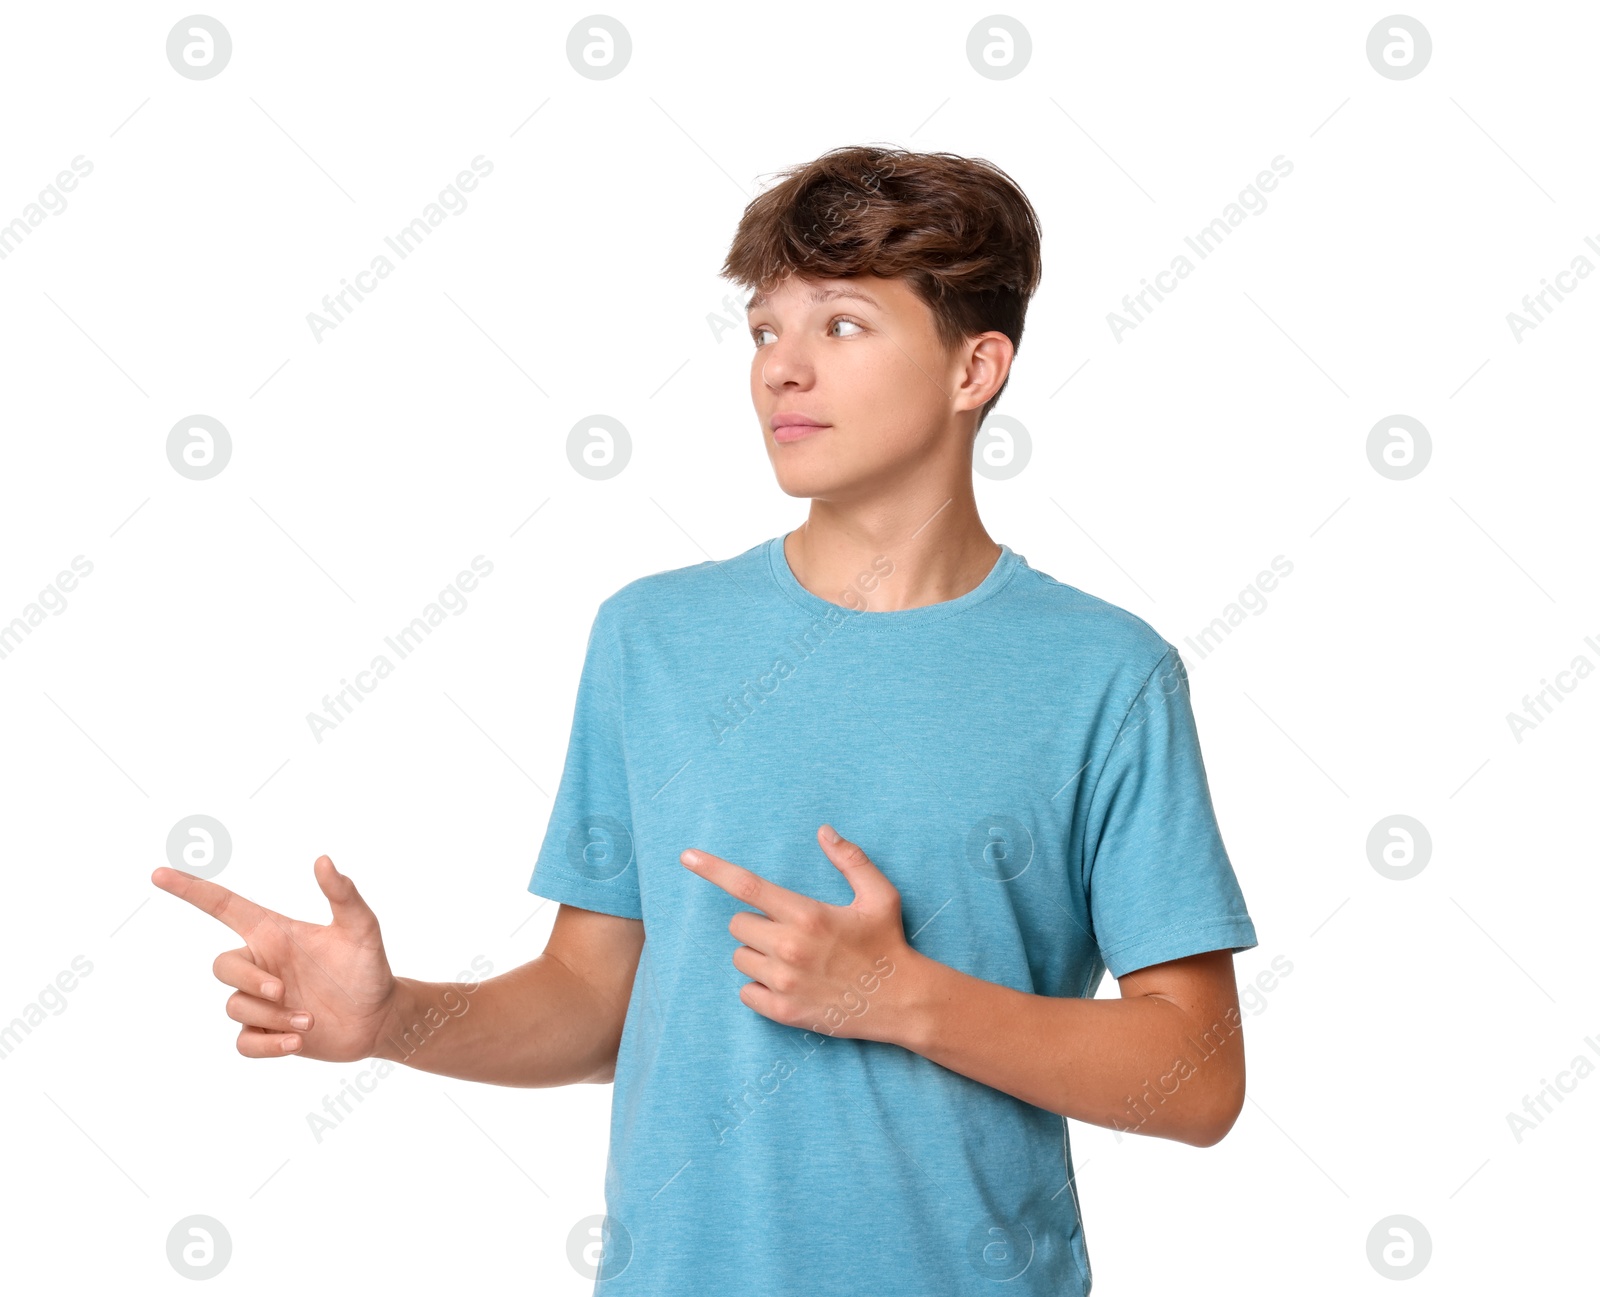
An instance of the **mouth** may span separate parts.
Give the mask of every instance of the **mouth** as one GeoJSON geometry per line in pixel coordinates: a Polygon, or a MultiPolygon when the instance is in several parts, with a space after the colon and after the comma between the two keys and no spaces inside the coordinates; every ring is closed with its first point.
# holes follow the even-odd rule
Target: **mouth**
{"type": "Polygon", "coordinates": [[[824,430],[829,425],[812,422],[792,416],[779,415],[773,422],[773,439],[780,444],[794,442],[824,430]]]}

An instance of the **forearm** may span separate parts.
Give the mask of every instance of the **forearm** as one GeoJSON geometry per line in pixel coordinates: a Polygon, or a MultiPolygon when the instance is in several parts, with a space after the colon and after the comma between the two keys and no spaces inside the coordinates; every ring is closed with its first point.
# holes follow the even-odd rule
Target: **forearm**
{"type": "Polygon", "coordinates": [[[373,1056],[437,1074],[505,1086],[542,1087],[611,1079],[621,1029],[619,1006],[603,1006],[586,983],[554,957],[545,955],[482,983],[427,982],[398,976],[394,1008],[373,1056]]]}
{"type": "Polygon", "coordinates": [[[976,978],[920,955],[913,960],[900,989],[904,998],[894,1018],[895,1042],[947,1068],[1047,1110],[1091,1124],[1207,1146],[1227,1133],[1242,1106],[1244,1076],[1242,1040],[1236,1011],[1217,1024],[1199,1023],[1173,1001],[1151,995],[1112,999],[1040,996],[976,978]]]}

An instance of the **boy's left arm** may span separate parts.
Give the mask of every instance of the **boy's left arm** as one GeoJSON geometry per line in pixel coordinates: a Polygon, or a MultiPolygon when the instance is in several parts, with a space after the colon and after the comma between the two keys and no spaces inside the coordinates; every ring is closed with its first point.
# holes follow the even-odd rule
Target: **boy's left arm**
{"type": "Polygon", "coordinates": [[[1202,1147],[1215,1144],[1228,1133],[1243,1106],[1245,1067],[1240,1014],[1231,951],[1206,952],[1129,972],[1119,979],[1120,1000],[1034,995],[968,975],[909,949],[884,989],[890,994],[876,1025],[886,1038],[947,1068],[1047,1110],[1114,1130],[1159,1136],[1202,1147]]]}
{"type": "Polygon", "coordinates": [[[1227,1134],[1242,1108],[1245,1085],[1244,1050],[1231,950],[1206,952],[1129,971],[1118,979],[1122,999],[1106,1000],[1031,994],[972,976],[915,951],[904,934],[899,892],[862,849],[823,825],[818,844],[856,894],[850,906],[832,905],[787,889],[707,851],[684,850],[681,863],[756,911],[736,912],[727,929],[742,945],[733,952],[733,965],[753,979],[740,988],[741,1001],[774,1021],[828,1035],[895,1043],[949,1069],[1037,1106],[1088,1123],[1209,1147],[1227,1134]]]}

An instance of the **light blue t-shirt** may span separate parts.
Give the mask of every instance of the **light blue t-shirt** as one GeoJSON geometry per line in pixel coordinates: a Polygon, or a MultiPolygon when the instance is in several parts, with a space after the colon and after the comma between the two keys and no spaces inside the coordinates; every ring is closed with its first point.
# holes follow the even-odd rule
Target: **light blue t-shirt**
{"type": "MultiPolygon", "coordinates": [[[[601,603],[590,634],[565,766],[529,890],[557,902],[643,920],[646,937],[616,1061],[606,1178],[606,1245],[595,1292],[603,1297],[955,1297],[991,1291],[1011,1297],[1082,1297],[1092,1284],[1065,1118],[944,1068],[901,1046],[782,1026],[743,1004],[728,920],[745,906],[677,860],[692,845],[825,903],[850,904],[852,891],[815,842],[824,821],[861,846],[901,893],[905,934],[918,952],[973,976],[1039,995],[1092,997],[1103,977],[1210,950],[1254,948],[1257,938],[1215,819],[1179,653],[1142,619],[1036,570],[1007,546],[982,584],[956,599],[901,611],[852,611],[799,585],[777,536],[734,557],[638,578],[601,603]]],[[[880,557],[860,582],[893,581],[893,561],[880,557]]],[[[869,990],[844,1001],[851,1012],[871,1011],[869,990]]]]}

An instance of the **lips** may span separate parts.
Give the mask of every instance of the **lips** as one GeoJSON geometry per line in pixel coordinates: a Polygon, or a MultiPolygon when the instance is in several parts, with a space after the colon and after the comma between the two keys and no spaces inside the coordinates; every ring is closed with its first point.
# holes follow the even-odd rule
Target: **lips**
{"type": "Polygon", "coordinates": [[[808,416],[792,413],[786,413],[775,416],[772,421],[774,439],[779,442],[787,442],[794,441],[823,429],[828,425],[813,420],[808,416]]]}

